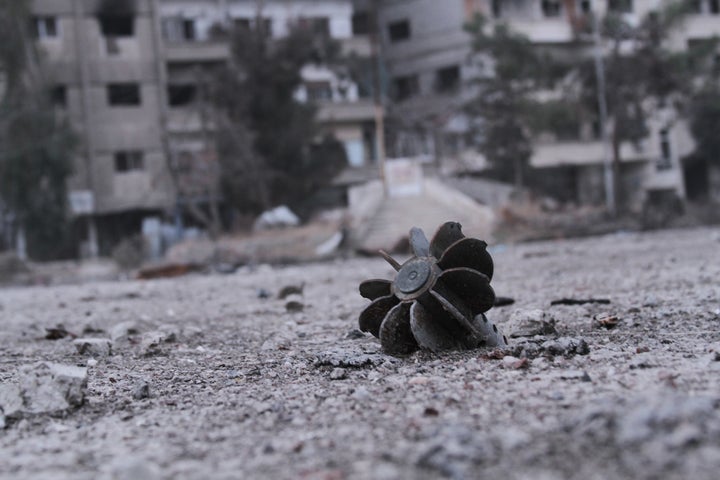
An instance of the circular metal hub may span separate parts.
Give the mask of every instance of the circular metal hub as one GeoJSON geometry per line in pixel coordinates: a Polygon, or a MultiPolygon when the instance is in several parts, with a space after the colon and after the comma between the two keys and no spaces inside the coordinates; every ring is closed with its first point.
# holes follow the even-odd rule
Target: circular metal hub
{"type": "Polygon", "coordinates": [[[401,292],[405,294],[411,294],[421,289],[430,278],[432,269],[429,262],[420,258],[416,258],[406,263],[399,271],[394,283],[396,288],[401,292]]]}

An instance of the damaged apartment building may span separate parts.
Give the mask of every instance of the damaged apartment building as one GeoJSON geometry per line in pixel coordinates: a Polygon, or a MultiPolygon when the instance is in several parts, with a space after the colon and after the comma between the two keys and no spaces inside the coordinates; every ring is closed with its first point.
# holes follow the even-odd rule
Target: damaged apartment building
{"type": "MultiPolygon", "coordinates": [[[[108,253],[118,240],[141,231],[144,222],[176,216],[185,202],[203,202],[219,194],[216,185],[218,170],[213,137],[213,118],[203,97],[203,87],[214,67],[228,61],[230,55],[229,36],[215,33],[237,26],[249,26],[260,19],[272,37],[283,37],[292,21],[303,20],[340,42],[344,53],[367,57],[371,52],[366,25],[354,18],[352,0],[33,0],[32,5],[32,25],[52,79],[55,105],[72,123],[82,139],[74,174],[69,186],[71,210],[87,232],[81,253],[91,256],[108,253]]],[[[297,100],[317,103],[319,124],[324,133],[332,133],[344,145],[350,165],[361,166],[374,160],[374,105],[357,83],[325,66],[309,65],[303,69],[303,85],[296,93],[297,100]]]]}
{"type": "MultiPolygon", "coordinates": [[[[595,12],[601,17],[610,11],[622,14],[627,21],[636,23],[651,11],[670,2],[663,0],[444,0],[385,0],[379,3],[384,59],[388,67],[393,101],[391,116],[401,120],[389,149],[394,155],[441,159],[441,167],[448,171],[482,171],[486,166],[484,160],[467,141],[468,121],[461,109],[473,93],[469,82],[479,74],[471,58],[471,40],[463,26],[480,13],[491,22],[503,22],[528,37],[534,45],[563,52],[567,55],[592,55],[592,41],[579,42],[574,30],[574,17],[595,12]]],[[[694,145],[686,123],[667,112],[661,112],[649,121],[649,133],[638,145],[622,144],[621,149],[620,187],[628,207],[638,209],[651,195],[671,193],[681,199],[686,199],[688,181],[692,193],[692,180],[684,178],[682,159],[693,151],[694,145]]],[[[580,127],[574,139],[542,134],[534,139],[532,163],[537,175],[563,186],[567,199],[582,204],[603,204],[603,175],[604,149],[597,129],[580,127]]],[[[671,39],[671,49],[684,49],[720,34],[720,2],[713,0],[698,0],[693,3],[694,9],[671,39]]],[[[703,172],[691,172],[693,177],[703,177],[703,172]]]]}

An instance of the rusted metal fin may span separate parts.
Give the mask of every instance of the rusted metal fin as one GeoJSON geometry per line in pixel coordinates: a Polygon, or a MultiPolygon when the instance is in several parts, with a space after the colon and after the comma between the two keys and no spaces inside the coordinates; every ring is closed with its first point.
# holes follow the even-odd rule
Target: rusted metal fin
{"type": "Polygon", "coordinates": [[[386,252],[383,250],[379,250],[378,252],[380,256],[384,259],[398,272],[401,268],[401,264],[398,262],[386,252]]]}

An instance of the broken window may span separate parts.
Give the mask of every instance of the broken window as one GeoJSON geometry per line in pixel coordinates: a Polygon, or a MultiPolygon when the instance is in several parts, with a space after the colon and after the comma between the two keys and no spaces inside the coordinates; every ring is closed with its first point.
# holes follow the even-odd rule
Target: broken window
{"type": "Polygon", "coordinates": [[[633,6],[633,0],[608,0],[608,11],[616,13],[632,13],[634,9],[633,6]]]}
{"type": "Polygon", "coordinates": [[[197,96],[197,86],[193,84],[176,84],[172,85],[168,85],[168,90],[167,88],[169,106],[174,107],[186,106],[192,104],[195,100],[197,96]]]}
{"type": "Polygon", "coordinates": [[[114,83],[107,85],[107,94],[108,104],[112,106],[136,106],[141,104],[140,86],[136,83],[114,83]]]}
{"type": "Polygon", "coordinates": [[[63,108],[67,106],[67,89],[65,85],[56,85],[51,88],[50,93],[50,100],[53,106],[59,107],[63,107],[63,108]]]}
{"type": "Polygon", "coordinates": [[[305,86],[306,88],[308,100],[313,102],[322,101],[328,101],[332,99],[332,91],[331,87],[330,82],[324,81],[317,81],[315,82],[306,82],[305,86]]]}
{"type": "Polygon", "coordinates": [[[370,19],[368,11],[355,11],[352,16],[352,27],[353,35],[366,35],[370,33],[370,19]]]}
{"type": "Polygon", "coordinates": [[[561,13],[561,5],[560,0],[542,0],[541,4],[542,12],[545,17],[559,17],[561,13]]]}
{"type": "Polygon", "coordinates": [[[234,18],[233,21],[234,28],[245,31],[249,31],[251,28],[251,19],[246,17],[240,17],[238,18],[234,18]]]}
{"type": "Polygon", "coordinates": [[[108,37],[129,37],[134,35],[134,16],[120,16],[114,15],[112,16],[100,16],[98,19],[100,23],[102,35],[108,37]]]}
{"type": "Polygon", "coordinates": [[[458,88],[460,84],[460,69],[458,65],[454,65],[439,69],[436,71],[435,88],[437,92],[449,92],[458,88]]]}
{"type": "Polygon", "coordinates": [[[108,37],[128,37],[134,35],[134,20],[136,9],[136,0],[101,0],[98,5],[96,13],[102,35],[108,37]]]}
{"type": "Polygon", "coordinates": [[[689,8],[692,13],[698,14],[702,13],[703,9],[703,1],[705,0],[691,0],[689,3],[689,8]]]}
{"type": "Polygon", "coordinates": [[[142,151],[129,150],[127,151],[118,151],[114,153],[114,163],[115,171],[119,173],[123,173],[132,171],[143,170],[144,166],[144,157],[142,151]]]}
{"type": "Polygon", "coordinates": [[[398,42],[409,39],[411,35],[410,21],[406,20],[397,21],[388,24],[388,29],[389,37],[391,42],[398,42]]]}
{"type": "Polygon", "coordinates": [[[396,100],[401,101],[416,95],[419,93],[419,81],[417,75],[409,75],[405,76],[398,76],[393,79],[393,86],[396,100]]]}
{"type": "Polygon", "coordinates": [[[591,4],[590,0],[580,0],[579,5],[580,11],[584,14],[590,14],[591,12],[591,4]]]}
{"type": "Polygon", "coordinates": [[[711,14],[716,14],[714,15],[720,14],[720,0],[709,0],[709,10],[711,14]]]}
{"type": "Polygon", "coordinates": [[[55,17],[49,16],[39,16],[37,17],[33,17],[32,24],[32,31],[35,37],[39,39],[53,38],[58,36],[57,22],[55,17]]]}

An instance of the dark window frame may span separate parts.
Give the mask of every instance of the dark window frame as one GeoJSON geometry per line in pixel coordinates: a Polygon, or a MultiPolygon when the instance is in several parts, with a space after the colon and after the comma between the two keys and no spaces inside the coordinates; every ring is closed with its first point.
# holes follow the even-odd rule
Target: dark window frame
{"type": "Polygon", "coordinates": [[[409,19],[402,19],[387,23],[388,37],[391,43],[396,43],[404,41],[410,40],[412,35],[412,31],[411,24],[409,19]]]}
{"type": "Polygon", "coordinates": [[[621,14],[629,14],[634,12],[634,4],[633,0],[608,0],[608,5],[607,7],[609,12],[621,14]]]}
{"type": "Polygon", "coordinates": [[[133,37],[135,34],[135,15],[127,15],[113,14],[111,15],[99,15],[98,20],[101,34],[105,37],[111,37],[115,38],[124,37],[133,37]]]}
{"type": "Polygon", "coordinates": [[[352,21],[352,31],[353,35],[366,35],[370,34],[370,15],[368,11],[364,11],[360,10],[353,13],[351,23],[352,21]]]}
{"type": "Polygon", "coordinates": [[[32,23],[32,31],[34,38],[38,39],[53,38],[59,37],[58,19],[54,16],[48,15],[41,15],[37,16],[33,16],[31,21],[32,23]]]}
{"type": "Polygon", "coordinates": [[[119,82],[117,83],[110,83],[106,85],[107,102],[109,106],[140,106],[142,103],[142,95],[140,85],[139,83],[125,82],[119,82]]]}
{"type": "Polygon", "coordinates": [[[561,0],[541,0],[541,9],[545,18],[558,18],[562,16],[563,10],[563,6],[561,0]]]}
{"type": "Polygon", "coordinates": [[[120,150],[113,153],[114,167],[114,171],[117,173],[126,173],[136,171],[141,171],[145,169],[144,152],[140,150],[120,150]]]}
{"type": "Polygon", "coordinates": [[[67,107],[67,86],[63,84],[55,84],[50,90],[50,100],[53,106],[63,108],[67,107]]]}
{"type": "Polygon", "coordinates": [[[198,94],[198,85],[191,83],[184,83],[182,84],[179,83],[175,84],[171,84],[167,85],[167,90],[168,106],[172,108],[181,107],[191,105],[196,101],[198,94]]]}
{"type": "Polygon", "coordinates": [[[397,101],[403,101],[418,95],[420,93],[419,78],[417,74],[410,74],[408,75],[403,75],[394,77],[392,83],[394,96],[397,101]]]}
{"type": "Polygon", "coordinates": [[[461,86],[461,70],[460,66],[456,64],[457,65],[450,65],[440,68],[435,71],[435,91],[439,93],[444,93],[456,91],[461,86]]]}

